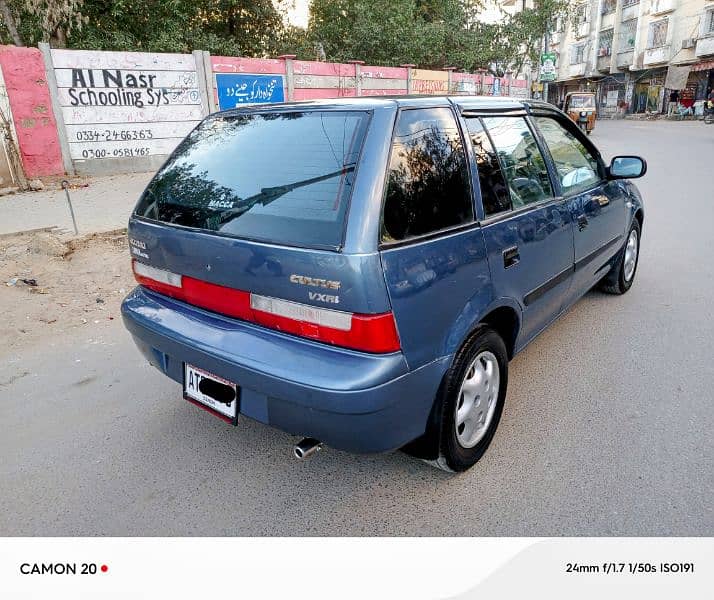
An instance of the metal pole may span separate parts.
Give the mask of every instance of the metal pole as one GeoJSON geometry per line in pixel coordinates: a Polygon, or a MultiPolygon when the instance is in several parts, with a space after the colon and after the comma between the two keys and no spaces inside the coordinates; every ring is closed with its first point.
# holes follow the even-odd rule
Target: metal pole
{"type": "MultiPolygon", "coordinates": [[[[542,101],[548,102],[549,85],[549,81],[543,81],[543,94],[542,101]]],[[[544,39],[544,52],[548,52],[549,42],[549,27],[547,24],[544,39]]],[[[539,75],[540,73],[540,61],[539,63],[539,75]]]]}
{"type": "Polygon", "coordinates": [[[75,235],[78,235],[78,230],[74,212],[70,197],[69,188],[69,183],[67,180],[63,180],[61,186],[65,190],[66,196],[70,211],[75,233],[75,235]]]}

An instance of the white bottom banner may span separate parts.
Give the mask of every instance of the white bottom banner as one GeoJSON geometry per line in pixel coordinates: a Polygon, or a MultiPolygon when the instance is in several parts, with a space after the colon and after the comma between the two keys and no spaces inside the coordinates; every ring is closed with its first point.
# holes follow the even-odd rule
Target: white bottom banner
{"type": "Polygon", "coordinates": [[[0,577],[2,597],[12,599],[44,599],[206,598],[215,593],[250,599],[300,597],[353,599],[538,598],[670,599],[673,594],[686,599],[711,598],[714,588],[714,538],[395,538],[6,538],[0,540],[0,577]]]}

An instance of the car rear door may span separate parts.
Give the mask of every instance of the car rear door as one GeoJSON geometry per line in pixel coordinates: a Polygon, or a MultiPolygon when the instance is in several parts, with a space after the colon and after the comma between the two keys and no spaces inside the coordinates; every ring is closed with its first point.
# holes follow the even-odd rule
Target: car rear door
{"type": "Polygon", "coordinates": [[[568,304],[580,297],[606,274],[610,260],[623,245],[626,223],[626,196],[618,183],[606,179],[604,166],[596,150],[589,142],[569,121],[550,114],[536,115],[532,117],[539,130],[556,171],[555,183],[557,190],[566,200],[573,219],[574,239],[574,267],[573,284],[566,300],[568,304]]]}
{"type": "Polygon", "coordinates": [[[455,350],[472,325],[476,310],[490,303],[491,295],[489,274],[482,234],[474,218],[474,205],[465,145],[451,106],[403,109],[399,112],[393,138],[382,217],[380,253],[391,303],[404,353],[412,369],[449,354],[455,350]]]}
{"type": "Polygon", "coordinates": [[[522,308],[522,322],[516,346],[520,348],[545,327],[559,314],[571,282],[573,266],[573,233],[568,201],[554,195],[547,165],[525,115],[493,116],[466,116],[465,120],[477,159],[484,215],[482,226],[493,285],[497,296],[515,299],[522,308]]]}

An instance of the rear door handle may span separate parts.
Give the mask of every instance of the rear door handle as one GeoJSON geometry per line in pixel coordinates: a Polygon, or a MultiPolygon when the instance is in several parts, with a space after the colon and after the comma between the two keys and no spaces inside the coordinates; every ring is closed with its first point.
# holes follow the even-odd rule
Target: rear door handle
{"type": "Polygon", "coordinates": [[[519,251],[517,246],[513,246],[506,249],[502,251],[504,266],[504,268],[508,268],[518,263],[520,259],[519,251]]]}
{"type": "Polygon", "coordinates": [[[582,215],[578,217],[578,227],[579,231],[583,231],[588,226],[588,222],[587,218],[583,215],[582,215]]]}

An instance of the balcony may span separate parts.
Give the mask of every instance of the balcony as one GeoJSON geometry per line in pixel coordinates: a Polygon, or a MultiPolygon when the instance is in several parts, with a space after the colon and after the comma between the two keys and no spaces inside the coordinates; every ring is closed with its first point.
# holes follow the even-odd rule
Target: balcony
{"type": "Polygon", "coordinates": [[[643,62],[643,66],[655,65],[668,62],[671,56],[671,47],[669,44],[661,46],[646,49],[644,53],[643,62]]]}
{"type": "Polygon", "coordinates": [[[611,61],[611,57],[609,54],[604,56],[598,56],[597,61],[596,67],[599,72],[608,73],[610,72],[611,61]]]}
{"type": "Polygon", "coordinates": [[[630,49],[623,52],[618,52],[616,59],[616,65],[618,69],[626,69],[633,64],[634,60],[634,49],[630,49]]]}
{"type": "Polygon", "coordinates": [[[590,22],[585,21],[578,24],[575,29],[575,37],[579,39],[585,37],[589,34],[590,28],[590,22]]]}
{"type": "Polygon", "coordinates": [[[699,38],[696,43],[695,55],[698,57],[703,56],[714,55],[714,36],[708,36],[699,38]]]}
{"type": "Polygon", "coordinates": [[[650,7],[650,15],[660,15],[668,13],[674,11],[676,8],[676,0],[652,0],[650,7]]]}
{"type": "Polygon", "coordinates": [[[586,62],[581,62],[583,63],[578,63],[569,65],[568,70],[568,75],[570,78],[577,77],[581,77],[585,75],[586,69],[586,62]]]}

